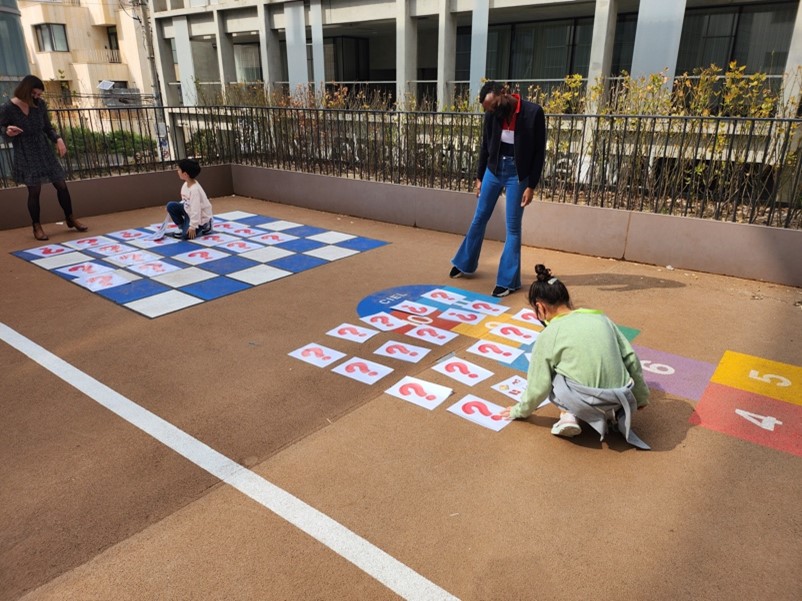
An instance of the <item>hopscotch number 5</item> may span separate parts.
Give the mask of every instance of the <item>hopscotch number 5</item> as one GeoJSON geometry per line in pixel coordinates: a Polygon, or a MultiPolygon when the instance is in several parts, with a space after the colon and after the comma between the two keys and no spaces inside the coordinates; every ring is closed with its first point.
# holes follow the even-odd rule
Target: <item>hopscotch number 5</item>
{"type": "Polygon", "coordinates": [[[658,363],[654,363],[649,360],[642,360],[641,362],[642,368],[646,371],[657,374],[662,375],[671,375],[675,373],[675,369],[668,365],[658,363]]]}
{"type": "Polygon", "coordinates": [[[775,425],[782,425],[782,422],[771,416],[765,416],[740,409],[735,409],[735,413],[741,417],[767,431],[774,431],[775,425]]]}
{"type": "Polygon", "coordinates": [[[761,375],[757,370],[750,370],[749,377],[756,380],[771,384],[772,383],[779,387],[789,387],[793,383],[789,379],[779,375],[773,374],[765,374],[761,375]],[[772,381],[776,379],[776,383],[772,381]]]}

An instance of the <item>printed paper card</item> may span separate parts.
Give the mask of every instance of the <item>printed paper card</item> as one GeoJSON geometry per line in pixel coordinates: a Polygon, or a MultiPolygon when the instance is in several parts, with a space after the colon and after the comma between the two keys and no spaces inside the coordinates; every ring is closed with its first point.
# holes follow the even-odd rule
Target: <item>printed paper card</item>
{"type": "Polygon", "coordinates": [[[395,371],[389,367],[357,357],[354,357],[335,367],[332,371],[339,374],[367,384],[373,384],[393,371],[395,371]]]}
{"type": "Polygon", "coordinates": [[[524,354],[522,350],[501,343],[489,342],[480,340],[466,350],[467,351],[481,356],[506,363],[511,363],[521,355],[524,354]]]}
{"type": "Polygon", "coordinates": [[[541,323],[537,318],[535,313],[532,309],[528,309],[524,308],[519,311],[511,317],[514,319],[525,322],[533,326],[541,328],[543,327],[541,323]]]}
{"type": "Polygon", "coordinates": [[[520,402],[526,389],[527,382],[526,378],[516,375],[491,386],[491,388],[507,396],[517,402],[520,402]]]}
{"type": "Polygon", "coordinates": [[[533,344],[539,333],[539,332],[527,328],[506,324],[502,324],[491,330],[490,333],[491,334],[505,338],[521,344],[533,344]]]}
{"type": "Polygon", "coordinates": [[[344,357],[345,353],[338,351],[316,343],[311,343],[287,354],[288,355],[319,367],[326,367],[344,357]]]}
{"type": "Polygon", "coordinates": [[[260,249],[265,247],[250,241],[238,240],[228,242],[218,245],[220,248],[224,248],[236,253],[242,253],[260,249]]]}
{"type": "Polygon", "coordinates": [[[405,334],[412,337],[441,346],[456,338],[460,334],[431,326],[419,326],[408,331],[405,334]]]}
{"type": "Polygon", "coordinates": [[[157,260],[129,266],[128,269],[135,272],[148,277],[164,274],[179,270],[182,268],[177,266],[160,260],[157,260]]]}
{"type": "Polygon", "coordinates": [[[142,250],[133,250],[135,251],[122,253],[121,254],[108,257],[106,261],[119,266],[131,266],[139,263],[157,261],[163,257],[150,252],[142,250]]]}
{"type": "Polygon", "coordinates": [[[131,245],[136,247],[145,249],[149,248],[160,247],[178,243],[179,240],[171,236],[167,237],[163,237],[155,238],[145,237],[130,241],[131,245]]]}
{"type": "Polygon", "coordinates": [[[229,255],[225,252],[210,248],[211,249],[197,250],[176,255],[172,258],[191,265],[197,265],[211,261],[228,257],[229,255]]]}
{"type": "Polygon", "coordinates": [[[465,300],[465,296],[442,289],[436,289],[421,295],[421,297],[445,304],[453,304],[465,300]]]}
{"type": "Polygon", "coordinates": [[[438,310],[437,308],[432,306],[412,301],[404,301],[391,307],[399,311],[415,315],[428,315],[438,310]]]}
{"type": "Polygon", "coordinates": [[[73,251],[72,249],[56,244],[47,245],[27,250],[24,252],[41,257],[48,257],[73,251]]]}
{"type": "Polygon", "coordinates": [[[214,233],[197,237],[191,242],[208,247],[221,245],[228,242],[239,241],[239,238],[235,236],[227,234],[217,234],[214,233]]]}
{"type": "Polygon", "coordinates": [[[499,431],[511,423],[511,421],[503,419],[497,414],[505,408],[470,394],[464,397],[455,404],[448,408],[448,411],[484,427],[495,431],[499,431]]]}
{"type": "Polygon", "coordinates": [[[464,384],[471,386],[477,383],[481,382],[494,375],[493,372],[466,360],[453,357],[442,361],[434,366],[433,369],[464,384]]]}
{"type": "Polygon", "coordinates": [[[54,270],[56,271],[75,278],[106,273],[115,269],[113,267],[93,262],[84,262],[54,270]]]}
{"type": "Polygon", "coordinates": [[[362,343],[379,333],[378,331],[348,323],[344,323],[327,332],[327,335],[359,343],[362,343]]]}
{"type": "Polygon", "coordinates": [[[131,280],[125,278],[115,272],[110,272],[97,275],[85,276],[74,280],[74,282],[94,292],[111,288],[126,284],[131,280]]]}
{"type": "MultiPolygon", "coordinates": [[[[241,237],[246,237],[248,238],[268,233],[264,230],[250,227],[244,225],[240,225],[232,230],[227,230],[227,232],[241,237]]],[[[214,227],[216,228],[216,224],[214,227]]]]}
{"type": "Polygon", "coordinates": [[[453,390],[447,387],[409,376],[406,376],[393,386],[385,391],[387,393],[401,399],[430,410],[434,409],[447,399],[452,394],[453,390]]]}
{"type": "Polygon", "coordinates": [[[409,322],[385,312],[381,312],[374,314],[359,318],[364,322],[377,328],[382,331],[389,331],[397,329],[401,327],[409,325],[409,322]]]}
{"type": "Polygon", "coordinates": [[[441,319],[462,323],[473,324],[478,324],[485,318],[484,314],[474,312],[466,310],[462,310],[451,307],[438,316],[441,319]]]}
{"type": "Polygon", "coordinates": [[[243,224],[231,221],[222,221],[218,222],[216,219],[213,223],[213,231],[217,232],[226,233],[230,233],[237,229],[245,228],[246,226],[243,224]]]}
{"type": "Polygon", "coordinates": [[[71,241],[65,243],[65,245],[75,249],[87,249],[99,246],[103,246],[116,243],[116,241],[110,238],[103,236],[96,236],[94,237],[89,237],[71,241]]]}
{"type": "Polygon", "coordinates": [[[269,245],[274,245],[298,239],[299,237],[280,232],[275,232],[273,233],[268,233],[256,236],[252,238],[253,241],[269,245]]]}
{"type": "Polygon", "coordinates": [[[375,354],[389,357],[412,363],[417,363],[429,353],[430,349],[406,343],[394,341],[389,341],[376,350],[375,354]]]}
{"type": "Polygon", "coordinates": [[[496,316],[508,311],[509,307],[503,305],[491,303],[483,301],[467,300],[466,301],[459,303],[459,305],[473,311],[496,316]]]}
{"type": "Polygon", "coordinates": [[[147,235],[145,232],[135,229],[128,229],[106,234],[109,236],[118,240],[128,241],[144,237],[147,235]]]}
{"type": "Polygon", "coordinates": [[[92,247],[90,250],[94,253],[109,257],[125,253],[134,252],[138,251],[138,249],[132,246],[119,243],[114,243],[105,245],[92,247]]]}

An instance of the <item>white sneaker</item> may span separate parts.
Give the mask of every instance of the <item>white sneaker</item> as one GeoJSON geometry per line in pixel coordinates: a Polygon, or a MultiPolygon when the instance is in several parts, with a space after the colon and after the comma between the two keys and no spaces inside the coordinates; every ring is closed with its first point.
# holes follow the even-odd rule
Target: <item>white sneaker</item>
{"type": "Polygon", "coordinates": [[[555,423],[550,432],[554,435],[565,437],[573,437],[579,434],[581,434],[582,430],[580,426],[577,422],[576,417],[570,414],[566,414],[561,417],[559,421],[555,423]]]}

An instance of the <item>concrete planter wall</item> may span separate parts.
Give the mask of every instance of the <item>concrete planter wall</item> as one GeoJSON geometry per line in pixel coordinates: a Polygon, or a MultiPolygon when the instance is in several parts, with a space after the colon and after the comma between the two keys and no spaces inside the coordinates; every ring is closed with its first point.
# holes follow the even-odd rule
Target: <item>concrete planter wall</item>
{"type": "MultiPolygon", "coordinates": [[[[577,253],[695,270],[802,287],[802,231],[582,206],[536,202],[525,211],[522,236],[525,245],[577,253]]],[[[471,194],[238,165],[205,167],[201,179],[210,198],[234,194],[313,209],[463,235],[470,223],[475,206],[475,197],[471,194]]],[[[70,183],[77,215],[86,216],[160,205],[177,198],[180,182],[173,171],[104,178],[70,183]]],[[[25,187],[0,191],[0,229],[29,226],[25,187]]],[[[501,199],[487,229],[486,238],[498,240],[504,239],[504,203],[501,199]]],[[[47,197],[43,194],[43,223],[62,219],[51,186],[47,197]]]]}

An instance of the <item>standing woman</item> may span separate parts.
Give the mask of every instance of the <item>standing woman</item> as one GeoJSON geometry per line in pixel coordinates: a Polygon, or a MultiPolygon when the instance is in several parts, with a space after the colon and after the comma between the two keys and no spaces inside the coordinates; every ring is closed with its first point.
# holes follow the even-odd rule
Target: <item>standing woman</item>
{"type": "Polygon", "coordinates": [[[66,174],[53,152],[50,142],[55,143],[59,156],[63,157],[68,152],[65,143],[52,126],[48,115],[46,103],[41,98],[44,91],[44,83],[37,77],[28,74],[18,85],[11,100],[0,107],[0,132],[10,139],[14,150],[13,177],[17,183],[26,185],[28,189],[28,209],[31,217],[34,237],[38,240],[49,240],[40,224],[40,194],[42,184],[50,182],[56,187],[58,201],[64,213],[67,226],[81,232],[87,231],[87,227],[73,217],[71,200],[66,181],[66,174]]]}
{"type": "Polygon", "coordinates": [[[476,272],[487,224],[503,188],[506,196],[506,236],[493,292],[493,297],[505,297],[521,287],[521,233],[524,208],[531,203],[544,166],[546,146],[546,129],[543,109],[537,104],[524,100],[517,94],[512,94],[498,82],[488,81],[481,87],[479,99],[484,111],[483,136],[475,185],[475,193],[478,198],[476,210],[467,234],[452,261],[451,279],[476,272]]]}

